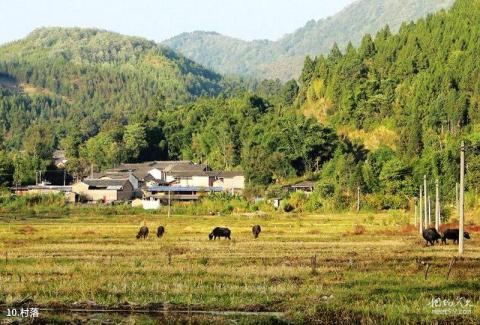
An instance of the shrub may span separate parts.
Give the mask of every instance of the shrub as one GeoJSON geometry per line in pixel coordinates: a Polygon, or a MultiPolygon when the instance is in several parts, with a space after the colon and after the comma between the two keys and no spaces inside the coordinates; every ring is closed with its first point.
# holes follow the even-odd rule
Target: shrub
{"type": "Polygon", "coordinates": [[[307,195],[303,192],[302,191],[298,191],[291,194],[286,203],[287,204],[291,205],[295,210],[299,212],[303,212],[305,209],[306,204],[308,199],[307,195]]]}
{"type": "Polygon", "coordinates": [[[407,209],[409,203],[407,198],[401,195],[383,194],[369,194],[364,196],[364,208],[370,209],[378,211],[383,210],[388,210],[392,209],[396,210],[403,209],[407,209]]]}
{"type": "Polygon", "coordinates": [[[19,196],[8,193],[0,196],[0,209],[8,212],[13,211],[22,211],[33,208],[35,212],[36,211],[53,211],[62,210],[65,208],[66,204],[65,196],[62,194],[34,194],[19,196]]]}

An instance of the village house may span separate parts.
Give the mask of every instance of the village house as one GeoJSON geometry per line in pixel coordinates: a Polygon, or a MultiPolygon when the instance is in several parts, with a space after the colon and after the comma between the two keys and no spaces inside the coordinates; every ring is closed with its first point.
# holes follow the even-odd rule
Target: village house
{"type": "Polygon", "coordinates": [[[123,164],[115,168],[94,174],[92,178],[85,180],[78,185],[74,186],[73,191],[91,201],[111,201],[124,200],[124,191],[129,192],[131,190],[117,190],[115,181],[123,181],[128,180],[132,188],[130,195],[127,195],[128,199],[135,197],[142,197],[148,200],[163,200],[169,196],[171,200],[195,200],[209,193],[216,192],[242,193],[244,189],[244,177],[242,172],[235,172],[213,171],[206,164],[196,164],[189,161],[155,161],[131,164],[123,164]],[[115,190],[119,193],[114,194],[115,190]]]}
{"type": "Polygon", "coordinates": [[[78,195],[80,200],[108,203],[119,201],[128,201],[133,199],[135,195],[135,189],[129,179],[85,179],[79,182],[78,182],[72,186],[72,191],[78,195]]]}
{"type": "Polygon", "coordinates": [[[51,194],[54,195],[63,194],[68,202],[75,202],[76,195],[73,191],[72,186],[64,186],[52,185],[47,182],[43,182],[36,185],[19,186],[15,186],[10,188],[13,193],[19,196],[44,194],[47,195],[51,194]]]}
{"type": "Polygon", "coordinates": [[[72,186],[62,186],[52,185],[48,183],[42,182],[42,183],[35,185],[31,185],[27,186],[27,193],[30,194],[63,194],[68,202],[75,202],[76,195],[73,191],[72,186]]]}
{"type": "Polygon", "coordinates": [[[243,172],[233,171],[222,171],[215,174],[215,179],[212,184],[212,186],[217,187],[221,187],[225,191],[233,193],[242,193],[245,188],[245,178],[243,172]]]}
{"type": "Polygon", "coordinates": [[[179,181],[182,177],[181,173],[197,173],[210,170],[207,165],[199,164],[195,164],[190,161],[153,161],[151,162],[122,164],[115,168],[107,170],[101,173],[96,174],[94,178],[102,179],[129,178],[137,189],[152,186],[162,185],[166,186],[172,183],[179,181]],[[174,174],[179,173],[178,176],[174,174]]]}
{"type": "Polygon", "coordinates": [[[106,172],[94,174],[94,177],[91,179],[108,180],[121,180],[128,179],[132,185],[134,189],[134,190],[138,190],[140,187],[140,181],[132,172],[128,171],[104,171],[106,172]]]}
{"type": "Polygon", "coordinates": [[[293,191],[302,191],[308,194],[313,192],[315,188],[315,182],[311,181],[304,181],[290,186],[290,189],[293,191]]]}
{"type": "Polygon", "coordinates": [[[207,195],[211,193],[218,193],[223,191],[223,189],[219,187],[211,187],[189,186],[153,186],[144,190],[144,198],[148,200],[157,200],[163,202],[164,204],[168,204],[168,201],[192,201],[200,199],[203,196],[207,195]]]}

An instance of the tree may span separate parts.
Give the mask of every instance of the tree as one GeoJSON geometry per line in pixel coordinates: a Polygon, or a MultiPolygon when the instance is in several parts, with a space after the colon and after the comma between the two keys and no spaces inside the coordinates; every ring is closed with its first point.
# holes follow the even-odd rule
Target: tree
{"type": "Polygon", "coordinates": [[[95,165],[99,168],[110,168],[121,163],[124,159],[124,152],[122,147],[122,143],[115,141],[114,136],[110,132],[106,131],[105,132],[101,132],[93,138],[90,138],[80,150],[81,153],[80,156],[95,165]]]}
{"type": "Polygon", "coordinates": [[[307,56],[305,59],[303,69],[301,74],[300,79],[303,85],[309,85],[309,84],[313,77],[313,75],[315,71],[315,66],[314,61],[309,57],[311,56],[307,56]]]}
{"type": "Polygon", "coordinates": [[[138,161],[138,159],[143,150],[144,150],[148,147],[148,143],[146,139],[146,131],[145,127],[139,124],[132,124],[126,126],[123,136],[123,143],[124,143],[123,147],[125,151],[125,159],[128,161],[138,161]]]}
{"type": "Polygon", "coordinates": [[[72,175],[75,180],[79,180],[89,176],[89,175],[91,171],[91,166],[86,159],[82,158],[71,157],[73,158],[69,158],[66,164],[65,169],[70,175],[72,175]]]}
{"type": "Polygon", "coordinates": [[[55,148],[55,141],[54,136],[51,129],[44,124],[35,124],[26,131],[24,143],[24,148],[27,154],[31,155],[34,159],[51,160],[53,152],[55,148]]]}
{"type": "Polygon", "coordinates": [[[6,186],[12,183],[14,171],[14,168],[13,163],[11,158],[7,152],[3,150],[0,150],[0,186],[6,186]]]}
{"type": "Polygon", "coordinates": [[[286,82],[281,91],[283,99],[284,104],[288,106],[294,105],[293,104],[298,95],[299,89],[297,82],[293,79],[287,82],[286,82]]]}

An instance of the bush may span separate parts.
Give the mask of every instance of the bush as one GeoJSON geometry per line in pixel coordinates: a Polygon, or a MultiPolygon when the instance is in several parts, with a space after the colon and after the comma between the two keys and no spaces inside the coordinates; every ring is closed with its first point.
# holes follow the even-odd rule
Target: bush
{"type": "Polygon", "coordinates": [[[59,210],[63,210],[66,206],[66,202],[64,194],[32,194],[20,196],[15,195],[8,193],[4,194],[0,198],[0,209],[7,212],[14,211],[23,211],[28,209],[32,209],[37,212],[42,211],[59,210]]]}
{"type": "MultiPolygon", "coordinates": [[[[171,205],[172,214],[183,215],[205,215],[222,213],[223,214],[241,213],[253,211],[259,208],[252,204],[251,204],[241,196],[228,194],[229,193],[218,193],[205,196],[194,202],[176,202],[171,205]]],[[[168,208],[169,207],[163,206],[160,213],[166,213],[168,208]]]]}
{"type": "MultiPolygon", "coordinates": [[[[301,212],[305,211],[305,207],[308,199],[307,194],[301,191],[297,191],[299,192],[293,192],[287,200],[286,204],[288,204],[292,206],[295,211],[301,212]]],[[[284,206],[284,210],[285,212],[285,208],[284,206]]]]}
{"type": "Polygon", "coordinates": [[[313,192],[308,196],[307,201],[305,204],[305,210],[309,212],[314,212],[318,211],[324,207],[324,205],[320,196],[320,193],[318,192],[313,192]]]}
{"type": "Polygon", "coordinates": [[[383,210],[391,210],[408,209],[409,204],[408,200],[405,196],[399,195],[385,194],[387,195],[381,194],[369,194],[364,196],[364,208],[370,209],[378,211],[383,210]]]}

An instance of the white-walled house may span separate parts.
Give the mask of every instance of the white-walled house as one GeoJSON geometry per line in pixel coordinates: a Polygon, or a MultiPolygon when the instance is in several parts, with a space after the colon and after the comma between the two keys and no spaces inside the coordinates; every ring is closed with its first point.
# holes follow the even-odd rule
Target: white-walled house
{"type": "Polygon", "coordinates": [[[226,191],[230,192],[241,193],[245,188],[245,178],[243,172],[239,172],[231,171],[230,172],[226,171],[227,172],[219,172],[216,177],[215,181],[213,182],[212,186],[218,187],[222,187],[226,191]]]}
{"type": "Polygon", "coordinates": [[[75,193],[81,198],[88,201],[100,202],[101,201],[105,203],[120,201],[129,201],[134,197],[135,191],[131,182],[127,179],[85,179],[72,185],[72,191],[75,193]]]}
{"type": "MultiPolygon", "coordinates": [[[[206,164],[195,164],[189,161],[154,161],[135,164],[123,164],[115,168],[96,174],[95,179],[87,180],[91,182],[99,181],[99,185],[103,181],[127,180],[132,187],[136,197],[142,196],[150,198],[152,196],[157,199],[166,197],[167,193],[175,199],[187,200],[196,199],[208,193],[217,192],[242,193],[245,188],[245,179],[243,173],[239,171],[212,171],[206,164]]],[[[101,200],[105,195],[95,195],[96,201],[100,196],[101,200]]],[[[112,200],[108,194],[106,201],[112,200]]],[[[82,189],[81,185],[77,185],[78,189],[82,189]]],[[[87,192],[84,185],[83,191],[87,192]]]]}
{"type": "Polygon", "coordinates": [[[140,185],[140,181],[139,180],[133,173],[129,172],[110,172],[106,172],[95,176],[96,179],[107,180],[112,179],[110,180],[121,179],[128,179],[132,185],[134,189],[135,190],[139,189],[140,185]]]}

